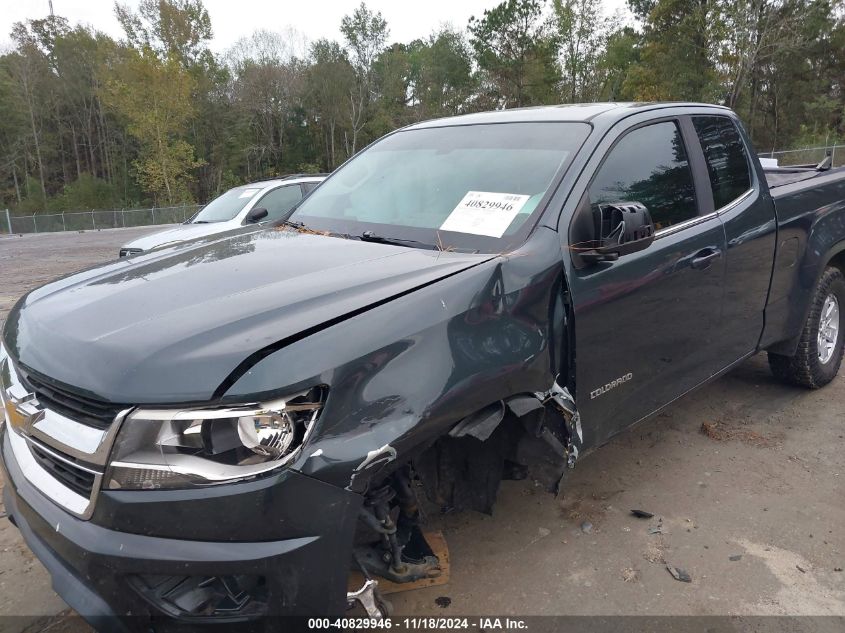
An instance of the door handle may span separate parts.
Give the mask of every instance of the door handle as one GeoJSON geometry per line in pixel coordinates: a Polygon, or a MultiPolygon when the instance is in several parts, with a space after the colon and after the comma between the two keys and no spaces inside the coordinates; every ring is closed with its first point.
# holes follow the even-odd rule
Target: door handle
{"type": "Polygon", "coordinates": [[[713,247],[708,247],[695,254],[691,260],[691,267],[697,269],[703,270],[709,268],[713,260],[721,256],[721,250],[713,247]]]}

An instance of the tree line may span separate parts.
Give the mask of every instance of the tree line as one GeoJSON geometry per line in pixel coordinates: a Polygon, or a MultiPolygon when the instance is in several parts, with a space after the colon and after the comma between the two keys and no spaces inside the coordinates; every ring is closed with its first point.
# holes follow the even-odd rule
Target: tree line
{"type": "Polygon", "coordinates": [[[845,0],[628,0],[630,15],[608,15],[600,0],[505,0],[471,19],[464,30],[449,25],[408,43],[393,42],[386,19],[363,3],[341,20],[341,40],[320,39],[310,43],[292,27],[282,31],[258,30],[221,55],[211,52],[212,22],[201,0],[142,0],[135,10],[118,2],[114,8],[125,35],[119,40],[56,15],[14,24],[11,48],[0,59],[0,204],[20,213],[206,201],[235,184],[287,173],[330,171],[381,134],[420,120],[477,111],[544,104],[632,100],[688,100],[726,104],[739,112],[759,150],[837,141],[845,134],[845,0]]]}

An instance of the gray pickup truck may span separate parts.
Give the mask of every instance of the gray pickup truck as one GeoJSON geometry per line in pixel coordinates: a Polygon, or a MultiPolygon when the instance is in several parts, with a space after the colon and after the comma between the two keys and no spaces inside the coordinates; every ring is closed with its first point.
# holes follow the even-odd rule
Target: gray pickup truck
{"type": "Polygon", "coordinates": [[[278,629],[271,616],[338,615],[356,600],[374,617],[388,609],[376,590],[378,577],[402,583],[438,574],[439,562],[420,531],[421,495],[444,508],[490,511],[501,480],[538,468],[553,489],[583,453],[762,350],[767,352],[774,375],[789,383],[817,389],[836,377],[843,353],[841,310],[845,302],[845,172],[826,166],[763,170],[737,117],[727,108],[698,104],[581,104],[483,113],[416,124],[383,137],[338,169],[277,228],[249,228],[170,246],[67,276],[25,295],[13,309],[2,333],[0,385],[7,421],[2,434],[5,509],[68,603],[101,628],[163,631],[208,626],[278,629]],[[351,569],[367,579],[360,588],[346,586],[351,569]]]}

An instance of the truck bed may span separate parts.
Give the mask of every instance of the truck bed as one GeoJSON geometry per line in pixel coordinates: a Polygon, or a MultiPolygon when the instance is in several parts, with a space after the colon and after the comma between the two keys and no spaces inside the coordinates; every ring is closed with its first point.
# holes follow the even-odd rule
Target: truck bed
{"type": "Polygon", "coordinates": [[[845,167],[821,171],[813,167],[797,167],[790,167],[763,168],[769,188],[774,196],[777,189],[784,186],[817,178],[837,174],[841,177],[845,174],[845,167]]]}

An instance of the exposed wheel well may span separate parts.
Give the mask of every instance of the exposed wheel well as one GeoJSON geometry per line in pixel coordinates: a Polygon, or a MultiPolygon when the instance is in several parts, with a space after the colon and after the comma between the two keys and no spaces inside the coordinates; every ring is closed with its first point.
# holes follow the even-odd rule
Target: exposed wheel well
{"type": "Polygon", "coordinates": [[[837,268],[845,274],[845,249],[838,253],[833,256],[829,261],[826,266],[832,266],[837,268]]]}

